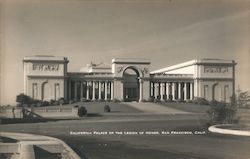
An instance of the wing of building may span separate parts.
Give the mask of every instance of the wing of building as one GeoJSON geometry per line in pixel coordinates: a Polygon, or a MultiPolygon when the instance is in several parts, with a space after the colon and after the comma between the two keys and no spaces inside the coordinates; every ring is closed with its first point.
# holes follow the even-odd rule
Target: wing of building
{"type": "Polygon", "coordinates": [[[146,59],[113,59],[111,64],[101,63],[97,64],[91,63],[82,68],[77,72],[68,72],[67,67],[69,60],[65,57],[43,56],[30,56],[24,58],[24,93],[35,99],[42,100],[57,100],[61,98],[78,101],[83,99],[88,100],[108,100],[143,101],[155,98],[161,100],[192,100],[196,98],[203,98],[209,101],[214,100],[225,102],[230,102],[230,97],[235,93],[235,67],[236,63],[232,60],[212,59],[205,59],[193,60],[153,71],[150,71],[150,61],[146,59]]]}

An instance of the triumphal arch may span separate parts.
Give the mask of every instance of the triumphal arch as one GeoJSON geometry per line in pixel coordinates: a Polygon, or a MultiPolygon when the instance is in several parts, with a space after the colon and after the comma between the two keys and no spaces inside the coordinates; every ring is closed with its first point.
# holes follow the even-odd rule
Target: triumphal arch
{"type": "Polygon", "coordinates": [[[232,60],[212,59],[197,59],[152,71],[150,68],[151,62],[146,59],[115,58],[109,63],[102,63],[96,64],[92,62],[83,67],[76,72],[70,72],[66,69],[69,62],[67,57],[43,56],[30,56],[24,58],[24,93],[35,99],[48,101],[63,98],[76,101],[86,100],[109,101],[107,100],[135,101],[142,102],[153,98],[160,100],[180,100],[185,101],[192,100],[196,98],[203,98],[209,101],[214,100],[225,102],[230,102],[230,97],[235,93],[235,67],[236,63],[232,60]]]}

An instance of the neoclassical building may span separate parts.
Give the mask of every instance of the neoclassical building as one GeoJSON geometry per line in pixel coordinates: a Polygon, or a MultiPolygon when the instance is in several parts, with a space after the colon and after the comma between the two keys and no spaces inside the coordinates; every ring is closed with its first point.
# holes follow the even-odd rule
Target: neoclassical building
{"type": "Polygon", "coordinates": [[[192,100],[197,97],[204,98],[209,101],[214,100],[228,102],[235,91],[235,67],[236,63],[232,60],[208,59],[193,60],[179,64],[152,71],[150,69],[150,61],[146,59],[128,59],[114,58],[110,64],[101,63],[99,64],[89,64],[82,68],[77,72],[68,72],[67,67],[69,61],[66,57],[44,56],[31,56],[23,58],[24,74],[24,93],[35,99],[48,101],[63,98],[70,100],[81,101],[82,99],[93,100],[112,100],[114,99],[128,101],[137,101],[141,102],[150,98],[156,98],[160,100],[192,100]]]}

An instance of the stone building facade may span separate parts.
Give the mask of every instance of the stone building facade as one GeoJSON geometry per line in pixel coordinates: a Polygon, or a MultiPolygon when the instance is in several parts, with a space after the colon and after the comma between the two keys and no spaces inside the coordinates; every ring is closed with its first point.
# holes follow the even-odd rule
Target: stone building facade
{"type": "Polygon", "coordinates": [[[208,59],[193,60],[183,63],[153,71],[150,70],[150,61],[146,59],[121,59],[117,58],[113,59],[111,64],[99,63],[101,64],[89,64],[82,68],[77,72],[67,72],[67,66],[69,62],[66,57],[42,56],[30,56],[23,59],[24,66],[24,93],[35,99],[48,101],[63,98],[69,100],[81,101],[82,99],[91,100],[115,100],[113,99],[128,101],[144,101],[150,98],[156,98],[160,100],[192,100],[196,98],[204,98],[209,101],[214,100],[225,102],[230,102],[230,98],[235,91],[235,67],[236,63],[232,60],[208,59]]]}

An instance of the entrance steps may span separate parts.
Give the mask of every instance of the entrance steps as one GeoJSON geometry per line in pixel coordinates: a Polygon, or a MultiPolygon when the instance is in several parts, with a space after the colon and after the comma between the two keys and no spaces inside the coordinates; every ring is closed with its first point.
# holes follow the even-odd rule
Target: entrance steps
{"type": "Polygon", "coordinates": [[[125,104],[137,109],[145,113],[160,114],[189,114],[191,113],[180,110],[176,109],[161,105],[157,104],[158,103],[145,102],[139,103],[141,102],[126,102],[125,104]]]}

